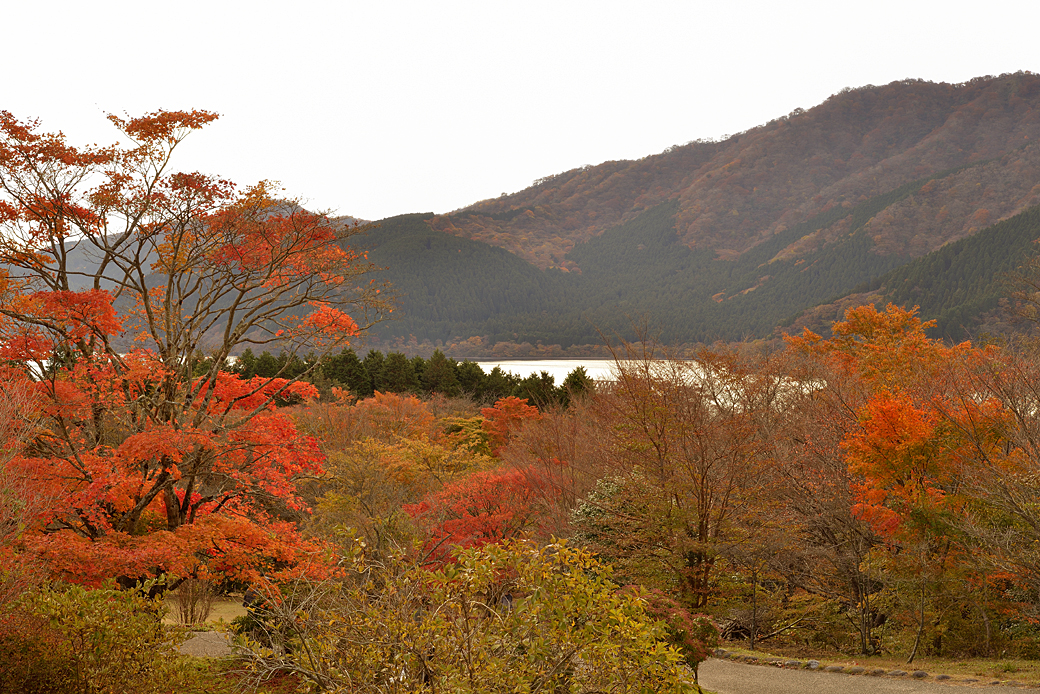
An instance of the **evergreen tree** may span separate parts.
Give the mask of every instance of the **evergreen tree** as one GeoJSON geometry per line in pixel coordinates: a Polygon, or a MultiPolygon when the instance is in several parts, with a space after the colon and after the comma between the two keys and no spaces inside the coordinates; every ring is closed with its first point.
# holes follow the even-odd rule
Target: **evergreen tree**
{"type": "Polygon", "coordinates": [[[455,371],[453,360],[449,360],[440,350],[436,350],[427,363],[423,374],[422,383],[424,389],[428,392],[439,392],[450,397],[459,396],[461,389],[455,371]]]}
{"type": "Polygon", "coordinates": [[[257,375],[256,366],[257,359],[251,349],[247,348],[238,359],[235,366],[234,371],[245,379],[250,379],[257,375]]]}
{"type": "Polygon", "coordinates": [[[389,352],[383,362],[381,372],[381,380],[387,391],[398,393],[411,392],[419,392],[419,382],[416,376],[413,364],[402,352],[389,352]]]}
{"type": "Polygon", "coordinates": [[[472,361],[466,360],[458,364],[457,371],[457,375],[460,387],[462,391],[476,398],[482,393],[487,376],[479,365],[472,361]]]}
{"type": "Polygon", "coordinates": [[[485,379],[482,392],[478,393],[477,397],[491,401],[495,401],[509,396],[515,387],[519,385],[520,381],[519,377],[511,373],[503,371],[500,366],[495,366],[485,379]]]}
{"type": "Polygon", "coordinates": [[[556,387],[554,377],[546,371],[541,371],[540,374],[532,374],[520,382],[512,391],[513,396],[525,399],[531,404],[541,409],[553,404],[561,403],[561,389],[556,387]]]}
{"type": "Polygon", "coordinates": [[[278,369],[282,378],[290,379],[295,378],[306,372],[309,367],[313,364],[313,355],[308,355],[304,360],[295,354],[289,354],[283,350],[279,355],[277,359],[278,369]]]}
{"type": "Polygon", "coordinates": [[[586,393],[591,393],[594,387],[594,381],[587,373],[583,366],[578,366],[568,374],[561,386],[562,392],[562,400],[564,404],[568,404],[573,400],[583,397],[586,393]]]}
{"type": "Polygon", "coordinates": [[[370,396],[373,392],[377,390],[381,392],[385,391],[385,387],[382,382],[382,368],[384,357],[382,353],[373,349],[368,352],[362,363],[370,379],[366,389],[366,393],[365,397],[370,396]]]}
{"type": "Polygon", "coordinates": [[[422,383],[423,374],[426,368],[426,361],[422,357],[417,355],[411,360],[412,362],[414,372],[419,383],[422,383]]]}
{"type": "Polygon", "coordinates": [[[255,375],[267,378],[271,378],[276,376],[280,370],[281,364],[279,364],[279,360],[268,352],[264,351],[261,355],[255,362],[255,375]]]}
{"type": "Polygon", "coordinates": [[[371,379],[363,364],[353,349],[347,348],[337,355],[328,357],[324,360],[322,368],[326,376],[332,380],[344,386],[355,396],[360,398],[369,397],[373,394],[371,387],[371,379]]]}

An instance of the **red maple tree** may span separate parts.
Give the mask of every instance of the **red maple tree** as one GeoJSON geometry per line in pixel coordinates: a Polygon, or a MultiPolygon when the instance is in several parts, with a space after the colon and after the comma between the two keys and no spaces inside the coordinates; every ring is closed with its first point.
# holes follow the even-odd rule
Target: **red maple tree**
{"type": "Polygon", "coordinates": [[[497,457],[509,441],[513,433],[527,420],[538,420],[541,416],[537,408],[529,404],[527,400],[513,396],[508,396],[497,401],[493,407],[480,409],[484,419],[483,428],[490,438],[491,454],[497,457]]]}
{"type": "Polygon", "coordinates": [[[490,471],[480,471],[450,483],[418,504],[406,504],[403,508],[419,525],[425,528],[428,539],[426,545],[432,556],[444,560],[454,547],[477,547],[519,537],[536,526],[539,519],[539,503],[551,490],[545,479],[534,469],[501,469],[490,471]]]}
{"type": "Polygon", "coordinates": [[[171,173],[170,157],[187,135],[218,117],[206,111],[160,111],[137,118],[108,117],[129,144],[76,149],[59,133],[40,133],[39,124],[0,111],[0,290],[0,358],[7,360],[6,379],[32,391],[18,416],[32,428],[0,443],[15,452],[4,464],[39,501],[25,523],[1,540],[5,563],[34,558],[56,575],[92,585],[112,576],[127,584],[154,575],[246,577],[303,565],[320,549],[301,538],[291,517],[303,510],[293,482],[298,476],[320,473],[323,459],[315,441],[299,434],[291,421],[273,408],[277,397],[316,397],[314,388],[297,377],[241,379],[223,370],[232,354],[246,346],[275,345],[292,353],[305,349],[321,354],[342,347],[390,308],[373,283],[360,277],[375,268],[343,243],[353,232],[274,194],[274,187],[265,181],[240,192],[228,181],[197,173],[171,173]],[[203,349],[211,359],[200,375],[192,369],[203,349]]]}

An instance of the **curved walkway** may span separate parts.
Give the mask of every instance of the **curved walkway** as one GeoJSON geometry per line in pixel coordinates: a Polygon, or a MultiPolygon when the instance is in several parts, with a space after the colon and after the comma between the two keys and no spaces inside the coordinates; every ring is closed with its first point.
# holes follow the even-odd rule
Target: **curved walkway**
{"type": "MultiPolygon", "coordinates": [[[[776,666],[743,664],[711,657],[699,666],[699,684],[704,688],[722,694],[898,694],[907,693],[954,694],[967,688],[988,687],[988,682],[969,683],[952,680],[941,682],[912,679],[909,675],[901,677],[879,676],[781,668],[776,666]]],[[[1000,682],[1001,686],[1017,692],[1040,692],[1040,689],[1017,686],[1010,682],[1000,682]]]]}

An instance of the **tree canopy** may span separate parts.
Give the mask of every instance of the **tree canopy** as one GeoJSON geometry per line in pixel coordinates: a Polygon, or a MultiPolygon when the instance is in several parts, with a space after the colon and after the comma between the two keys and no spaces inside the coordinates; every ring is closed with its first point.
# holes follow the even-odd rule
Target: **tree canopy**
{"type": "Polygon", "coordinates": [[[129,582],[160,573],[245,575],[298,565],[314,550],[288,521],[302,506],[292,480],[321,471],[323,459],[314,441],[298,434],[291,420],[273,409],[278,397],[314,397],[316,389],[285,369],[244,379],[223,370],[229,355],[245,346],[277,345],[291,355],[306,349],[324,354],[346,345],[391,309],[378,286],[365,276],[376,268],[346,243],[353,232],[276,195],[275,185],[265,181],[242,189],[216,176],[174,171],[172,155],[188,135],[218,118],[208,111],[159,111],[134,118],[109,117],[123,143],[109,146],[73,147],[61,133],[40,132],[39,124],[0,111],[0,349],[4,381],[32,392],[17,412],[21,430],[2,444],[16,453],[5,465],[32,485],[39,503],[5,548],[44,563],[56,575],[93,584],[110,575],[129,582]],[[196,354],[204,351],[212,357],[196,375],[196,354]]]}

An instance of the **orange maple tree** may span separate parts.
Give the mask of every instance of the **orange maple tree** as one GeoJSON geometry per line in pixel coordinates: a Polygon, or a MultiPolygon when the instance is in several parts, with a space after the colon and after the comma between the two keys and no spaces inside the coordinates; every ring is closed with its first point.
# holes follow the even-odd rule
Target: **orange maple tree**
{"type": "Polygon", "coordinates": [[[76,148],[60,133],[42,133],[38,124],[0,111],[0,358],[6,360],[4,377],[33,391],[19,417],[35,427],[0,444],[16,451],[4,464],[42,500],[22,529],[4,540],[6,563],[29,557],[42,562],[55,575],[92,585],[112,576],[127,584],[154,575],[245,577],[299,566],[319,548],[301,538],[291,518],[304,510],[293,485],[298,476],[320,473],[323,459],[316,444],[273,408],[277,397],[318,395],[302,377],[241,379],[221,369],[243,346],[275,345],[293,354],[305,349],[321,354],[340,348],[391,309],[373,282],[361,277],[375,267],[344,243],[356,229],[344,228],[290,200],[276,198],[274,185],[263,182],[240,191],[230,182],[204,174],[172,172],[171,155],[189,133],[218,118],[207,111],[159,111],[136,118],[108,117],[122,135],[123,144],[76,148]],[[196,355],[204,350],[213,359],[202,374],[192,372],[196,355]]]}
{"type": "MultiPolygon", "coordinates": [[[[885,582],[896,587],[905,616],[917,623],[917,635],[907,662],[912,661],[929,627],[943,631],[945,606],[972,601],[982,615],[992,607],[975,600],[969,587],[979,588],[995,577],[981,547],[972,547],[966,530],[975,500],[964,483],[980,465],[980,453],[997,442],[990,436],[1008,425],[1001,404],[967,383],[965,376],[996,356],[994,348],[977,348],[968,343],[952,345],[928,338],[925,331],[932,324],[920,321],[914,308],[909,310],[890,304],[881,312],[871,305],[851,309],[833,327],[834,336],[826,341],[809,331],[789,342],[814,357],[824,369],[812,382],[815,400],[827,401],[832,420],[826,426],[840,433],[839,449],[849,475],[843,479],[851,496],[848,512],[857,520],[867,523],[875,535],[869,539],[869,560],[881,566],[885,582]]],[[[874,650],[871,590],[856,589],[861,616],[861,646],[864,653],[874,650]]],[[[868,570],[867,555],[862,555],[854,575],[868,570]]]]}
{"type": "Polygon", "coordinates": [[[935,513],[946,512],[957,506],[953,494],[963,452],[959,449],[970,442],[957,437],[958,421],[978,415],[987,405],[963,397],[955,381],[957,364],[964,365],[984,355],[968,343],[950,346],[927,337],[925,330],[935,323],[920,321],[914,309],[907,310],[891,304],[882,312],[870,305],[849,309],[844,320],[833,324],[833,337],[826,341],[809,331],[790,340],[795,347],[807,350],[831,365],[833,378],[856,384],[845,406],[857,421],[846,430],[842,443],[850,472],[860,481],[853,484],[858,500],[852,511],[869,522],[882,537],[907,540],[925,529],[909,527],[935,513]]]}
{"type": "Polygon", "coordinates": [[[537,408],[529,404],[527,399],[513,396],[508,396],[497,401],[492,408],[481,408],[481,413],[484,418],[483,428],[490,438],[490,445],[493,455],[497,457],[501,451],[508,443],[514,432],[518,430],[526,420],[537,421],[541,416],[537,408]]]}

